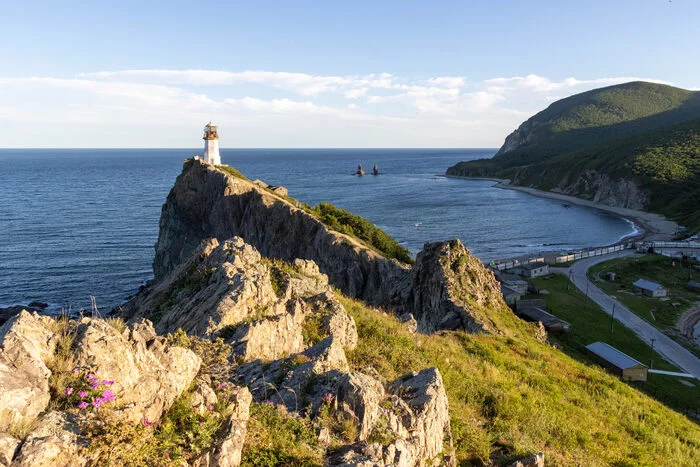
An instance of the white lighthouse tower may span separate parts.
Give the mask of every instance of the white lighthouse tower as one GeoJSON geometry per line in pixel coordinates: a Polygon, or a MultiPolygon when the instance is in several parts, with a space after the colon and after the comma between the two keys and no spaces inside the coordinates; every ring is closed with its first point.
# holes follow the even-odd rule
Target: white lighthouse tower
{"type": "Polygon", "coordinates": [[[205,162],[214,165],[221,165],[221,160],[219,152],[219,139],[216,126],[211,121],[204,127],[204,153],[203,158],[205,162]]]}

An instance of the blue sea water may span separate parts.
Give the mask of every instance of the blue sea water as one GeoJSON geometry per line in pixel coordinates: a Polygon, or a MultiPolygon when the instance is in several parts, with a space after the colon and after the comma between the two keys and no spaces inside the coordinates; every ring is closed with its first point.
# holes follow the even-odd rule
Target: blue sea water
{"type": "MultiPolygon", "coordinates": [[[[185,159],[200,151],[193,149],[60,149],[22,150],[0,149],[0,306],[39,300],[49,302],[54,310],[69,306],[73,312],[89,306],[92,294],[103,311],[117,305],[153,275],[151,269],[161,207],[185,159]]],[[[222,161],[237,168],[250,178],[288,187],[291,196],[312,205],[324,200],[368,218],[416,254],[425,242],[459,237],[476,256],[484,260],[520,255],[545,250],[564,250],[612,243],[634,232],[634,226],[622,219],[594,210],[539,198],[516,191],[493,188],[490,181],[443,178],[446,168],[460,161],[493,156],[494,149],[414,150],[396,149],[226,150],[222,150],[222,161]],[[359,162],[369,171],[377,163],[381,176],[352,177],[359,162]]]]}

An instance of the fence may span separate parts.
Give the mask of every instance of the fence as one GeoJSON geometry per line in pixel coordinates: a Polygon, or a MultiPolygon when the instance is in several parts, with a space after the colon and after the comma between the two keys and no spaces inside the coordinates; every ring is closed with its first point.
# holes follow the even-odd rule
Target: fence
{"type": "Polygon", "coordinates": [[[554,265],[612,253],[635,247],[634,241],[619,244],[606,247],[595,248],[583,250],[574,253],[562,255],[552,254],[547,254],[535,257],[515,259],[495,260],[490,263],[490,268],[501,271],[514,268],[520,265],[538,262],[544,262],[551,265],[554,265]]]}

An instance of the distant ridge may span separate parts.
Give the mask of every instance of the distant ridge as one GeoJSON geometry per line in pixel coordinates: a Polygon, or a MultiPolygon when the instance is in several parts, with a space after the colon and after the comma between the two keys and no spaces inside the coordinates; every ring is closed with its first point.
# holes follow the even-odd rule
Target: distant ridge
{"type": "Polygon", "coordinates": [[[666,85],[644,82],[632,82],[581,93],[555,102],[523,123],[505,139],[504,144],[493,158],[459,163],[447,170],[448,175],[510,179],[513,184],[572,195],[609,205],[660,212],[688,227],[688,234],[700,230],[700,149],[700,92],[686,90],[666,85]]]}

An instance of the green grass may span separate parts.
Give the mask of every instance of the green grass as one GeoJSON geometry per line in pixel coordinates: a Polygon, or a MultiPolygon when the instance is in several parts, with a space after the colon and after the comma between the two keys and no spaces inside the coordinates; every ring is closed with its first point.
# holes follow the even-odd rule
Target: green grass
{"type": "Polygon", "coordinates": [[[700,294],[687,290],[686,285],[689,280],[699,280],[700,273],[676,260],[659,255],[649,255],[640,257],[613,259],[593,266],[589,271],[588,276],[600,288],[608,294],[615,297],[636,314],[660,329],[675,328],[679,316],[694,303],[700,300],[700,294]],[[666,300],[634,294],[634,289],[632,283],[641,278],[661,284],[668,289],[670,300],[666,300]],[[608,272],[613,272],[617,275],[614,282],[607,281],[604,274],[608,272]],[[673,304],[678,302],[679,306],[674,308],[673,304]]]}
{"type": "Polygon", "coordinates": [[[553,348],[528,337],[518,338],[448,332],[431,335],[411,335],[396,318],[367,308],[359,302],[344,298],[342,303],[357,322],[360,343],[347,357],[355,370],[372,367],[390,380],[411,371],[436,365],[442,373],[450,405],[451,426],[459,465],[505,465],[516,457],[543,450],[548,465],[698,465],[700,461],[700,429],[698,425],[594,365],[578,361],[553,348]]]}
{"type": "MultiPolygon", "coordinates": [[[[584,346],[597,341],[603,341],[643,363],[648,366],[652,361],[655,369],[674,371],[683,371],[674,365],[666,361],[619,321],[614,321],[611,332],[611,318],[591,300],[587,301],[585,295],[573,286],[564,275],[552,275],[545,278],[539,278],[531,280],[537,286],[551,292],[546,296],[548,311],[571,324],[570,332],[558,335],[550,334],[550,341],[560,345],[567,354],[581,361],[594,363],[586,354],[584,346]]],[[[679,378],[650,374],[647,382],[628,383],[653,396],[659,400],[680,411],[688,409],[700,411],[700,382],[691,380],[696,387],[689,387],[680,382],[679,378]]]]}

